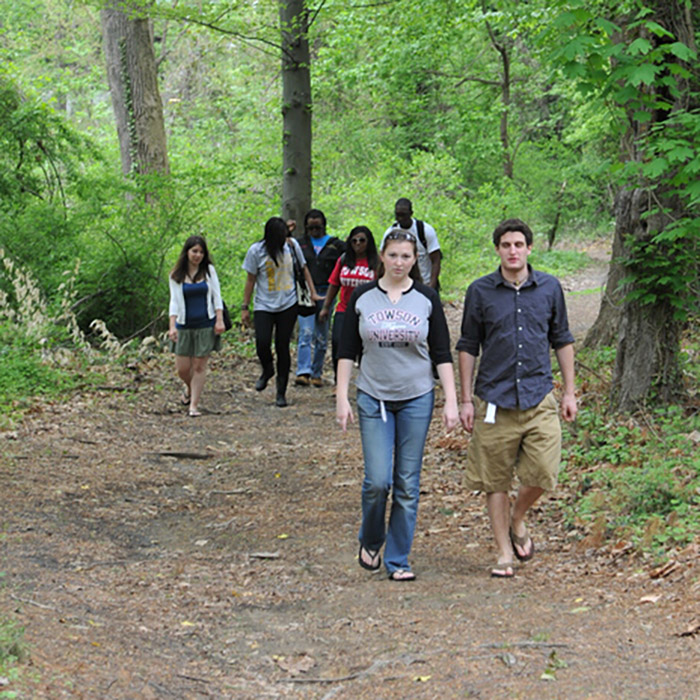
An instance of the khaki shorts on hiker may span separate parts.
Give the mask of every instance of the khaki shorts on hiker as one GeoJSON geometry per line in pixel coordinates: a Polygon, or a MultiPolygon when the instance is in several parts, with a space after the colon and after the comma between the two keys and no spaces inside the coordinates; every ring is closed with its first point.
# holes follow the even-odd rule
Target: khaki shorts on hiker
{"type": "Polygon", "coordinates": [[[473,435],[468,447],[465,483],[468,488],[489,493],[510,491],[514,472],[522,485],[539,487],[549,491],[556,487],[561,451],[561,432],[558,403],[551,391],[537,406],[526,410],[496,408],[495,423],[484,423],[487,403],[475,396],[475,413],[473,435]]]}

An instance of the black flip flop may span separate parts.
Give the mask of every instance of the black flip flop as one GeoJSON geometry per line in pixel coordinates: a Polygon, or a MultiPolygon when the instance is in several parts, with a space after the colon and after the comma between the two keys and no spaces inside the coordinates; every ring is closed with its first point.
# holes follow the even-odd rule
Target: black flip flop
{"type": "Polygon", "coordinates": [[[381,558],[379,550],[373,551],[360,544],[359,548],[358,559],[360,566],[369,571],[377,571],[381,565],[381,558]],[[363,560],[362,555],[363,549],[368,554],[373,563],[374,564],[368,564],[363,560]]]}

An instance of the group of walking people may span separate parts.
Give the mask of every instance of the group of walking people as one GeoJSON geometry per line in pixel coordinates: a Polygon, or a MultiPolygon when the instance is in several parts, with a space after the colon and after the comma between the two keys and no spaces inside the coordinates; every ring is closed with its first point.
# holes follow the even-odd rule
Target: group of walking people
{"type": "MultiPolygon", "coordinates": [[[[293,262],[298,259],[316,307],[315,313],[300,319],[295,384],[321,386],[330,315],[339,291],[332,335],[332,354],[336,385],[336,421],[344,432],[355,419],[348,388],[356,365],[356,407],[364,461],[358,559],[361,567],[376,573],[383,564],[391,581],[415,581],[409,560],[417,518],[423,453],[435,402],[435,378],[441,383],[443,396],[442,421],[447,432],[460,424],[471,434],[464,480],[470,489],[484,492],[498,555],[489,570],[494,578],[512,578],[516,562],[532,559],[536,546],[525,522],[527,512],[545,492],[555,488],[560,458],[561,431],[559,417],[572,422],[576,415],[573,344],[561,284],[552,276],[533,269],[527,261],[533,246],[532,230],[520,219],[504,220],[491,235],[500,266],[492,273],[473,281],[467,289],[457,350],[460,379],[458,400],[448,326],[438,292],[441,254],[435,231],[427,223],[414,219],[410,200],[397,200],[394,224],[385,232],[378,252],[371,231],[365,226],[354,227],[345,242],[327,235],[324,213],[312,209],[304,218],[304,231],[298,240],[292,236],[295,224],[276,217],[266,222],[264,239],[251,246],[242,265],[247,274],[242,307],[242,322],[250,322],[250,304],[255,289],[253,323],[262,372],[254,387],[261,392],[276,374],[276,404],[284,407],[291,362],[289,346],[298,311],[293,262]],[[554,349],[561,371],[563,387],[559,410],[553,393],[550,348],[554,349]],[[509,494],[515,474],[520,482],[513,504],[509,494]],[[271,350],[274,333],[276,365],[271,350]]],[[[202,380],[198,344],[211,353],[223,328],[219,283],[202,239],[188,247],[189,239],[171,276],[170,335],[177,357],[176,366],[185,386],[181,399],[188,402],[190,415],[196,415],[202,380]],[[179,352],[195,352],[186,360],[179,352]]]]}

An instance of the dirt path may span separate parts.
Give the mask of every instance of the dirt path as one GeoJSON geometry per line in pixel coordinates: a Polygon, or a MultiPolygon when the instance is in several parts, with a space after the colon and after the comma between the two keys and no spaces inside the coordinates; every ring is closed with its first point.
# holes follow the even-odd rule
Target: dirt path
{"type": "MultiPolygon", "coordinates": [[[[434,420],[425,462],[418,527],[412,558],[419,581],[400,585],[359,569],[356,560],[361,455],[356,427],[345,437],[334,428],[332,388],[291,388],[289,409],[276,409],[272,386],[260,395],[252,390],[257,364],[225,354],[215,359],[206,392],[207,415],[193,421],[180,409],[169,357],[128,368],[112,384],[126,391],[104,390],[76,396],[73,403],[41,407],[13,434],[1,434],[0,613],[24,625],[30,649],[21,686],[7,688],[26,698],[635,698],[695,698],[700,679],[697,635],[682,635],[700,616],[697,548],[686,551],[668,577],[650,578],[651,563],[622,554],[585,551],[562,525],[561,509],[555,498],[542,502],[533,524],[539,554],[510,581],[491,580],[486,571],[494,556],[482,499],[461,487],[461,472],[467,440],[463,433],[447,437],[434,420]]],[[[588,309],[598,310],[592,295],[571,295],[572,319],[588,309]]],[[[565,282],[576,293],[578,279],[565,282]]],[[[453,323],[460,310],[449,309],[453,323]]]]}

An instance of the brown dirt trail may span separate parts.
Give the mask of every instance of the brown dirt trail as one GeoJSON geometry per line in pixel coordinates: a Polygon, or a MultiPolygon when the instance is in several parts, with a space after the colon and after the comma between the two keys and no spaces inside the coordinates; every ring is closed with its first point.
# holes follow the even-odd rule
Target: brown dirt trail
{"type": "MultiPolygon", "coordinates": [[[[332,388],[289,388],[290,407],[275,408],[273,386],[258,395],[252,388],[258,365],[226,353],[214,358],[204,397],[205,416],[190,420],[180,406],[170,357],[161,357],[124,370],[111,389],[77,394],[69,404],[42,405],[13,433],[0,434],[2,500],[0,524],[0,613],[24,625],[30,647],[21,683],[6,686],[24,698],[620,698],[695,698],[700,684],[698,634],[686,634],[700,618],[697,547],[684,551],[670,575],[650,578],[652,563],[609,548],[604,554],[584,547],[563,526],[557,494],[541,503],[531,522],[538,554],[509,581],[491,580],[487,572],[494,555],[482,498],[465,490],[460,479],[468,437],[462,432],[445,437],[439,420],[433,420],[424,467],[418,527],[411,559],[419,580],[403,585],[361,570],[356,561],[362,459],[356,425],[345,436],[335,429],[332,388]]],[[[590,309],[593,321],[598,301],[592,294],[570,296],[572,321],[590,309]]],[[[448,309],[454,325],[459,308],[448,309]]],[[[575,293],[578,277],[567,284],[575,293]]]]}

